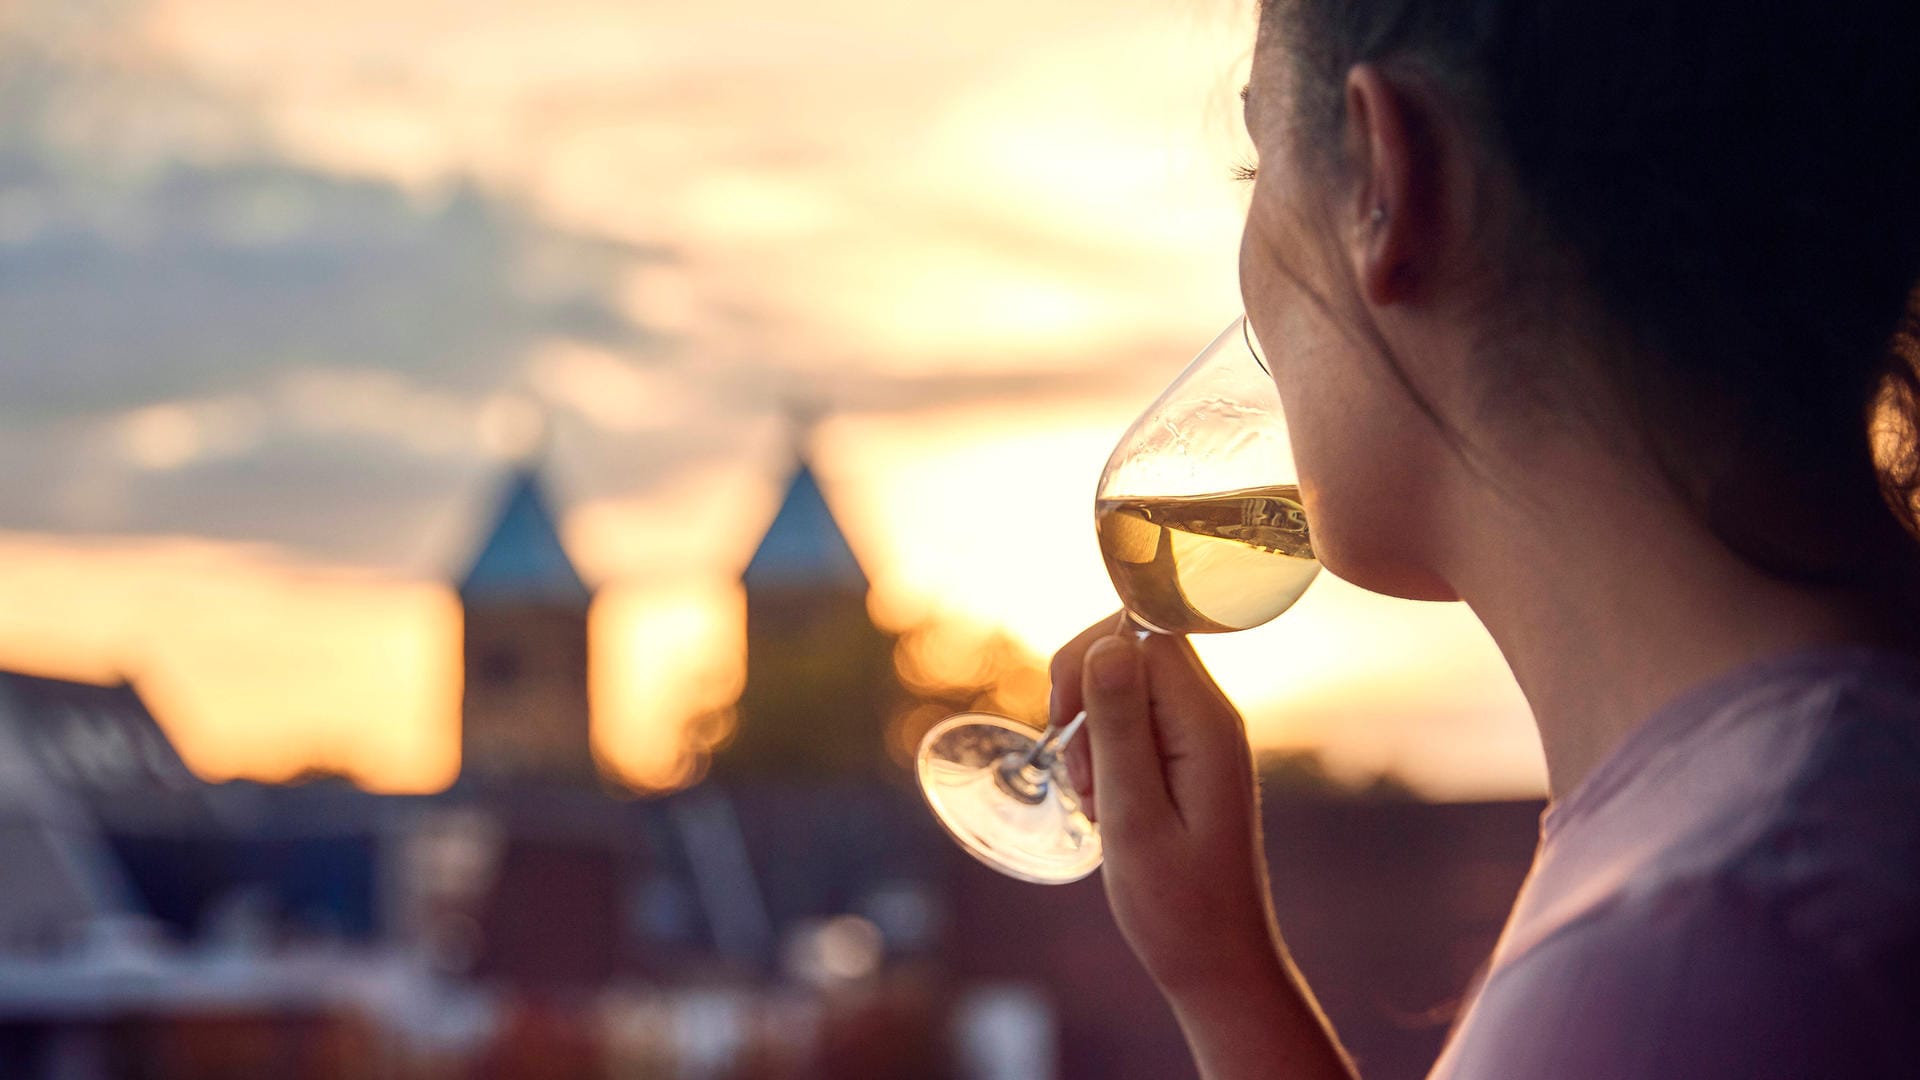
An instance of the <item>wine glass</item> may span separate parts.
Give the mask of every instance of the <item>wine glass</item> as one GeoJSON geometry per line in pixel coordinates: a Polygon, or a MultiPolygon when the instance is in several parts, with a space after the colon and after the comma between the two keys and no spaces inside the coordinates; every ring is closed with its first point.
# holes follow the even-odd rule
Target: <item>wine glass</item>
{"type": "MultiPolygon", "coordinates": [[[[1280,400],[1244,316],[1221,332],[1125,432],[1107,462],[1096,489],[1094,514],[1100,549],[1124,608],[1115,632],[1179,634],[1232,632],[1264,624],[1294,604],[1317,574],[1280,400]]],[[[1067,883],[1086,877],[1102,862],[1099,835],[1067,778],[1061,753],[1086,720],[1084,711],[1065,724],[1039,733],[1029,725],[986,713],[963,713],[940,722],[923,739],[916,762],[922,790],[939,821],[970,854],[1007,875],[1037,883],[1067,883]]]]}

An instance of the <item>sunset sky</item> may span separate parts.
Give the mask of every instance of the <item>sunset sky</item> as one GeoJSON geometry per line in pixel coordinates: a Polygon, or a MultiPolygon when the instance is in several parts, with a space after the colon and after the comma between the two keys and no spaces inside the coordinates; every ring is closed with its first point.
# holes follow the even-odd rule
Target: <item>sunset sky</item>
{"type": "MultiPolygon", "coordinates": [[[[792,414],[813,414],[816,470],[875,586],[874,613],[895,628],[932,616],[1005,629],[1040,656],[1116,604],[1092,541],[1091,493],[1100,466],[1127,420],[1238,310],[1233,259],[1245,194],[1229,173],[1246,152],[1235,109],[1250,41],[1250,12],[1221,0],[775,4],[757,0],[344,0],[294,7],[242,0],[29,0],[0,9],[0,332],[9,343],[0,403],[0,665],[78,678],[134,677],[192,766],[213,779],[341,768],[378,790],[432,789],[456,770],[458,609],[450,593],[505,469],[544,415],[569,549],[602,596],[597,607],[596,738],[605,760],[643,784],[676,759],[679,719],[737,690],[742,569],[791,469],[792,414]]],[[[1264,746],[1316,746],[1343,776],[1392,770],[1436,798],[1537,793],[1542,769],[1523,703],[1487,637],[1464,607],[1385,601],[1326,576],[1275,625],[1201,644],[1264,746]]]]}

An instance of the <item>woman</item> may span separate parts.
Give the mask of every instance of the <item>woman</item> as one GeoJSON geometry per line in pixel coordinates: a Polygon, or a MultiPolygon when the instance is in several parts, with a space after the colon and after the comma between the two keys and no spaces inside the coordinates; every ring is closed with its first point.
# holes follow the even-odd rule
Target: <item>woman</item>
{"type": "MultiPolygon", "coordinates": [[[[1501,647],[1536,716],[1553,796],[1535,864],[1484,979],[1435,1068],[1443,1078],[1920,1076],[1920,546],[1915,543],[1915,321],[1907,314],[1920,256],[1920,4],[1897,2],[1759,4],[1686,0],[1272,0],[1262,13],[1245,113],[1260,159],[1241,252],[1242,295],[1288,409],[1316,548],[1327,568],[1361,587],[1408,598],[1466,600],[1501,647]]],[[[1271,921],[1243,726],[1182,640],[1113,638],[1101,622],[1055,657],[1055,722],[1086,707],[1089,732],[1069,764],[1103,824],[1106,888],[1120,928],[1173,1007],[1205,1076],[1352,1076],[1271,921]]]]}

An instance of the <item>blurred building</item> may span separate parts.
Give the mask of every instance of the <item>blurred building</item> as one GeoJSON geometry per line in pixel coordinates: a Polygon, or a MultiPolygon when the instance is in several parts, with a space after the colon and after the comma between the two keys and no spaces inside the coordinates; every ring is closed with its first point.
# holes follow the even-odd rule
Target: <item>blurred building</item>
{"type": "Polygon", "coordinates": [[[463,611],[463,675],[460,784],[472,787],[523,782],[594,785],[597,774],[591,749],[588,691],[588,612],[593,598],[565,550],[536,469],[518,469],[506,487],[485,537],[457,589],[463,611]]]}
{"type": "Polygon", "coordinates": [[[0,867],[5,867],[6,887],[0,890],[0,947],[13,954],[53,954],[84,939],[93,922],[128,909],[131,885],[112,856],[106,825],[138,823],[140,800],[151,795],[161,816],[174,814],[199,785],[179,759],[136,693],[127,685],[104,687],[0,672],[0,867]]]}
{"type": "Polygon", "coordinates": [[[372,851],[330,814],[257,813],[280,798],[259,784],[209,785],[190,774],[132,687],[102,686],[0,673],[0,1060],[0,1074],[9,1077],[256,1076],[231,1066],[235,1048],[243,1045],[246,1069],[271,1061],[285,1077],[348,1075],[324,1070],[358,1060],[368,999],[377,992],[404,999],[424,996],[367,944],[372,924],[372,851]]]}
{"type": "Polygon", "coordinates": [[[893,662],[894,639],[875,625],[868,611],[869,582],[826,501],[812,469],[803,457],[788,482],[781,504],[741,577],[746,596],[747,680],[737,707],[738,727],[731,742],[715,755],[715,776],[743,780],[879,780],[889,771],[884,727],[903,699],[893,662]]]}
{"type": "Polygon", "coordinates": [[[919,815],[902,814],[902,783],[886,756],[885,728],[903,695],[893,665],[894,638],[874,624],[868,610],[869,581],[844,535],[808,461],[798,452],[778,508],[741,576],[746,603],[747,676],[731,738],[716,751],[707,780],[675,800],[674,818],[722,952],[762,972],[789,966],[795,931],[849,915],[880,931],[894,954],[921,954],[930,948],[938,917],[925,854],[930,833],[919,815]]]}
{"type": "MultiPolygon", "coordinates": [[[[0,674],[0,1075],[30,1079],[310,1077],[434,1078],[613,1077],[976,1080],[1156,1080],[1190,1071],[1176,1026],[1111,925],[1098,879],[1049,890],[1010,880],[972,861],[939,832],[885,738],[908,693],[894,671],[894,640],[870,620],[865,576],[812,470],[801,460],[742,579],[747,595],[749,673],[734,734],[701,784],[670,795],[638,799],[600,776],[592,754],[587,700],[591,591],[568,556],[539,475],[527,468],[506,477],[458,586],[465,617],[460,780],[436,796],[374,796],[327,775],[287,784],[205,783],[187,769],[134,689],[0,674]]],[[[1428,806],[1389,790],[1355,795],[1296,762],[1269,776],[1266,831],[1279,915],[1299,962],[1371,1078],[1422,1076],[1529,863],[1539,805],[1428,806]]]]}

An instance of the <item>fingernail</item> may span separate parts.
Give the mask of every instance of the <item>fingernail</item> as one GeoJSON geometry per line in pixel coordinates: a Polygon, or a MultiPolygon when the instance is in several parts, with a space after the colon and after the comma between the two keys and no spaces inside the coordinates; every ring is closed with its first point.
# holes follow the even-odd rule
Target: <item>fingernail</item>
{"type": "Polygon", "coordinates": [[[1087,658],[1090,680],[1100,689],[1107,692],[1119,692],[1131,689],[1136,675],[1137,661],[1133,644],[1121,638],[1107,638],[1095,643],[1088,651],[1087,658]]]}
{"type": "Polygon", "coordinates": [[[1050,689],[1048,708],[1048,721],[1050,726],[1059,726],[1062,722],[1061,695],[1061,686],[1057,683],[1053,683],[1050,689]]]}

